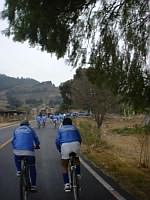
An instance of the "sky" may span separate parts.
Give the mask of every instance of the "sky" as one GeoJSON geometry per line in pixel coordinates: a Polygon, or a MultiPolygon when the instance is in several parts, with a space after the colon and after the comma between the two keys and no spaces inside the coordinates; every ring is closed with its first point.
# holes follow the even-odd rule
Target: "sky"
{"type": "MultiPolygon", "coordinates": [[[[37,47],[33,48],[30,47],[27,42],[23,43],[15,42],[10,38],[4,36],[1,32],[3,30],[8,26],[6,21],[0,19],[0,70],[0,74],[4,74],[8,76],[15,77],[32,78],[36,80],[41,82],[46,81],[51,81],[55,86],[59,86],[60,84],[61,83],[66,81],[72,79],[74,74],[75,74],[75,69],[74,69],[66,64],[64,59],[61,59],[57,60],[57,58],[53,55],[40,51],[37,47]]],[[[0,0],[0,12],[3,10],[4,6],[4,0],[0,0]]]]}

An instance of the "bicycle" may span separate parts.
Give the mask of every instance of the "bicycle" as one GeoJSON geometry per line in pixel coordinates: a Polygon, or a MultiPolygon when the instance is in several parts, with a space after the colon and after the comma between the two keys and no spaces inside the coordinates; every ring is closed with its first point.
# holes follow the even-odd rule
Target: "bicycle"
{"type": "Polygon", "coordinates": [[[21,168],[20,183],[20,200],[28,200],[29,198],[29,192],[31,188],[31,186],[29,174],[29,164],[28,166],[26,155],[21,161],[21,168]]]}
{"type": "Polygon", "coordinates": [[[72,192],[73,190],[74,200],[78,200],[80,199],[79,197],[79,193],[80,189],[79,180],[76,173],[76,165],[75,161],[76,157],[76,153],[74,152],[73,152],[69,154],[69,158],[68,171],[69,179],[72,192]]]}
{"type": "MultiPolygon", "coordinates": [[[[27,157],[25,155],[22,160],[21,158],[21,167],[20,182],[20,200],[28,200],[29,198],[29,193],[31,190],[31,184],[29,168],[31,166],[28,163],[27,157]]],[[[35,149],[40,149],[40,146],[36,146],[35,149]]]]}

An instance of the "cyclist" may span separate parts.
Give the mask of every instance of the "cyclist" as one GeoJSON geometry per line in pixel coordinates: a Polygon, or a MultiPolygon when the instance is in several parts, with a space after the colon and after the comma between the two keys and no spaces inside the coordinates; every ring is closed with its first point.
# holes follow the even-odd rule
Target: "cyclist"
{"type": "Polygon", "coordinates": [[[38,128],[42,127],[40,126],[45,127],[47,117],[45,116],[47,115],[42,115],[42,113],[38,113],[40,114],[36,116],[36,120],[38,128]]]}
{"type": "Polygon", "coordinates": [[[22,160],[25,156],[27,159],[27,161],[29,165],[30,176],[31,180],[31,191],[35,191],[37,190],[36,181],[36,175],[35,158],[35,154],[34,150],[35,148],[38,149],[40,148],[40,143],[35,131],[30,126],[29,122],[26,120],[25,120],[21,122],[19,127],[15,129],[13,134],[12,141],[13,151],[14,155],[14,159],[17,171],[17,176],[20,176],[21,172],[21,158],[22,160]]]}
{"type": "Polygon", "coordinates": [[[40,127],[43,123],[42,113],[38,113],[40,114],[36,116],[36,120],[38,128],[40,128],[40,127]]]}
{"type": "Polygon", "coordinates": [[[55,129],[57,126],[58,120],[58,116],[57,115],[53,115],[52,119],[55,129]]]}
{"type": "Polygon", "coordinates": [[[44,115],[42,115],[42,126],[45,127],[47,119],[47,117],[44,113],[44,115]]]}
{"type": "Polygon", "coordinates": [[[67,192],[71,190],[69,182],[68,171],[68,167],[69,155],[71,152],[75,152],[77,154],[76,161],[77,168],[76,169],[77,176],[80,176],[80,165],[79,154],[80,150],[81,138],[79,130],[73,125],[72,124],[72,120],[69,118],[64,118],[62,125],[58,130],[56,137],[56,146],[58,150],[61,154],[62,171],[63,175],[64,185],[64,191],[67,192]]]}

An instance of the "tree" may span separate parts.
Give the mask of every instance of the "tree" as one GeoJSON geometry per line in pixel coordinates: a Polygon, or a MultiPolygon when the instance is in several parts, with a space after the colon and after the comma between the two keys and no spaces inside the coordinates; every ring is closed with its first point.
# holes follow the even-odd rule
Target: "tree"
{"type": "Polygon", "coordinates": [[[81,10],[83,10],[84,7],[93,2],[93,0],[90,0],[89,3],[86,3],[86,0],[55,0],[57,1],[41,0],[37,1],[35,0],[29,1],[31,0],[5,0],[5,9],[2,14],[3,18],[8,19],[9,25],[8,29],[4,31],[6,35],[13,35],[14,40],[22,42],[28,40],[31,46],[35,46],[36,45],[40,45],[41,49],[47,51],[51,53],[56,53],[58,58],[63,57],[66,51],[69,41],[69,37],[72,31],[72,27],[76,22],[81,10]]]}
{"type": "Polygon", "coordinates": [[[108,86],[107,88],[105,82],[103,82],[103,86],[100,88],[95,85],[94,85],[89,81],[86,72],[87,74],[87,69],[84,69],[80,68],[76,71],[76,75],[75,75],[71,85],[71,94],[73,105],[74,105],[78,108],[87,109],[92,112],[97,124],[97,128],[100,128],[102,124],[106,113],[117,103],[117,99],[113,94],[109,88],[108,86]]]}
{"type": "Polygon", "coordinates": [[[149,1],[133,0],[75,0],[57,0],[53,2],[46,0],[31,0],[6,0],[5,9],[3,12],[3,18],[8,20],[9,26],[5,33],[8,36],[13,35],[14,40],[22,42],[27,40],[32,46],[39,45],[43,51],[44,50],[51,53],[55,53],[58,58],[62,57],[68,53],[69,61],[73,66],[80,66],[89,64],[98,73],[94,73],[97,78],[95,79],[100,79],[102,72],[112,85],[113,91],[122,95],[128,104],[132,104],[137,109],[150,102],[143,102],[137,106],[135,99],[148,99],[150,85],[146,85],[145,83],[149,77],[148,64],[150,27],[149,20],[149,1]]]}
{"type": "Polygon", "coordinates": [[[59,87],[60,92],[62,96],[63,101],[61,107],[62,110],[64,111],[68,111],[71,107],[72,103],[71,94],[71,88],[72,80],[68,80],[70,81],[67,81],[61,84],[59,87]]]}

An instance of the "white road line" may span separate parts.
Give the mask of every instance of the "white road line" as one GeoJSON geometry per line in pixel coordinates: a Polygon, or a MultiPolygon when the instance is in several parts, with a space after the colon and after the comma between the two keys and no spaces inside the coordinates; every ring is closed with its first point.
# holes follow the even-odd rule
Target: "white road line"
{"type": "Polygon", "coordinates": [[[11,142],[12,138],[9,139],[2,144],[0,144],[0,150],[5,147],[5,146],[11,142]]]}
{"type": "Polygon", "coordinates": [[[11,125],[7,125],[3,127],[0,127],[0,129],[4,129],[15,126],[18,124],[13,124],[11,125]]]}
{"type": "Polygon", "coordinates": [[[99,174],[94,171],[81,157],[80,160],[83,166],[97,179],[110,193],[118,200],[128,200],[126,199],[120,194],[109,184],[101,177],[100,178],[99,174]]]}

